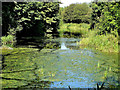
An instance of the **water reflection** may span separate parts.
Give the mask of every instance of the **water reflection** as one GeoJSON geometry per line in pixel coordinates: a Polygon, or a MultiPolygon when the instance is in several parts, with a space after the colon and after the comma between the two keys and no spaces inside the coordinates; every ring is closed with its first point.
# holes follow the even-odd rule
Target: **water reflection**
{"type": "Polygon", "coordinates": [[[27,88],[33,88],[37,87],[42,88],[68,88],[69,85],[72,88],[96,88],[97,83],[102,84],[100,83],[105,82],[105,86],[108,87],[110,83],[110,85],[117,85],[118,83],[118,58],[116,54],[109,54],[91,50],[89,49],[83,48],[79,48],[79,46],[75,43],[81,39],[76,39],[72,38],[68,39],[69,38],[57,38],[59,39],[53,39],[48,41],[50,42],[46,44],[46,47],[39,52],[29,49],[22,49],[24,50],[19,49],[11,52],[11,55],[5,56],[5,62],[6,66],[3,70],[3,87],[5,88],[10,87],[15,88],[17,87],[22,88],[26,87],[27,88]],[[59,44],[61,49],[55,47],[59,47],[59,44]],[[10,78],[7,81],[6,78],[10,78]]]}

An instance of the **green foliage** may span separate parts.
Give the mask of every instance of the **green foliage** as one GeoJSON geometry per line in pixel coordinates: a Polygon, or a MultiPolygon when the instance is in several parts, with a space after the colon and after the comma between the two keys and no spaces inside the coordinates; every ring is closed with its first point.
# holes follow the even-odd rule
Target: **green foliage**
{"type": "Polygon", "coordinates": [[[59,3],[57,2],[13,2],[11,3],[3,3],[2,13],[3,17],[3,36],[6,35],[13,35],[14,37],[29,36],[33,36],[31,35],[37,36],[35,35],[42,36],[40,35],[44,36],[47,30],[50,29],[51,29],[54,34],[54,31],[58,31],[57,30],[59,23],[59,18],[58,14],[59,10],[59,3]]]}
{"type": "Polygon", "coordinates": [[[90,31],[87,38],[82,39],[82,42],[81,40],[80,45],[83,45],[95,47],[96,49],[106,52],[118,52],[118,40],[117,40],[119,36],[120,32],[120,22],[119,24],[120,20],[120,2],[101,2],[101,0],[98,0],[98,2],[92,2],[91,5],[92,9],[91,18],[91,23],[90,28],[95,30],[90,31]]]}
{"type": "Polygon", "coordinates": [[[61,36],[66,32],[72,33],[75,34],[79,34],[83,37],[86,37],[87,36],[89,31],[88,32],[89,24],[83,23],[78,24],[74,23],[65,23],[61,25],[60,28],[59,30],[58,28],[58,32],[59,32],[61,36]]]}
{"type": "Polygon", "coordinates": [[[6,36],[1,37],[3,47],[4,46],[8,46],[13,47],[14,43],[14,36],[10,35],[6,36]]]}
{"type": "Polygon", "coordinates": [[[7,31],[8,32],[10,28],[16,28],[17,27],[17,23],[14,17],[15,17],[15,13],[14,9],[15,5],[13,2],[2,2],[2,36],[7,35],[8,35],[7,31]]]}
{"type": "Polygon", "coordinates": [[[100,50],[104,52],[118,52],[118,40],[115,36],[111,34],[103,35],[98,35],[98,32],[100,31],[90,31],[89,37],[85,38],[84,38],[80,41],[80,45],[85,46],[95,47],[97,50],[100,50]]]}
{"type": "Polygon", "coordinates": [[[64,21],[68,23],[68,22],[79,23],[83,22],[88,23],[90,22],[90,16],[91,10],[88,5],[89,4],[84,3],[82,4],[72,4],[64,9],[62,14],[63,18],[64,21]]]}
{"type": "Polygon", "coordinates": [[[100,30],[100,34],[103,34],[107,32],[110,33],[115,34],[113,35],[117,36],[117,33],[112,33],[113,31],[117,32],[115,31],[116,29],[118,33],[119,31],[120,33],[120,22],[119,24],[120,20],[120,2],[96,2],[98,3],[93,2],[91,5],[92,9],[92,13],[93,12],[91,16],[92,21],[91,24],[91,28],[96,28],[100,30]]]}
{"type": "MultiPolygon", "coordinates": [[[[59,19],[57,14],[59,9],[59,3],[55,3],[51,2],[47,3],[48,2],[29,2],[25,4],[22,4],[20,3],[16,5],[15,10],[18,14],[17,14],[19,18],[18,21],[19,23],[23,25],[24,29],[29,30],[30,28],[38,28],[36,27],[37,25],[35,24],[40,24],[36,22],[40,22],[41,23],[40,27],[42,25],[47,27],[41,27],[42,33],[44,29],[44,31],[45,33],[47,29],[52,28],[52,30],[54,30],[58,27],[59,19]],[[21,10],[22,8],[22,12],[21,10]]],[[[39,29],[35,29],[37,30],[39,29]]],[[[31,32],[33,32],[32,30],[31,32]]]]}

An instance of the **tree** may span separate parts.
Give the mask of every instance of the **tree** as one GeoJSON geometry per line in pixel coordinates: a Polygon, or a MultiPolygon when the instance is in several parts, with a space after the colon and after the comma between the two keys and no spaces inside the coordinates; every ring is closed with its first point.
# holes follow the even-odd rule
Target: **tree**
{"type": "Polygon", "coordinates": [[[2,2],[2,36],[7,35],[9,34],[7,33],[9,30],[9,29],[14,27],[15,29],[16,25],[16,22],[14,18],[13,18],[15,15],[14,9],[15,5],[15,3],[11,2],[2,2]]]}
{"type": "Polygon", "coordinates": [[[77,4],[79,3],[75,4],[71,4],[70,6],[66,7],[64,13],[63,14],[63,18],[64,22],[68,22],[79,23],[86,22],[84,23],[89,23],[90,21],[90,13],[91,9],[89,8],[88,4],[85,3],[81,4],[77,4]]]}
{"type": "Polygon", "coordinates": [[[22,32],[24,32],[25,35],[30,35],[35,33],[36,31],[38,35],[44,34],[46,31],[46,30],[51,28],[52,31],[53,29],[53,31],[57,29],[59,22],[58,14],[59,8],[59,2],[13,2],[15,3],[11,2],[13,3],[3,3],[3,28],[5,29],[2,31],[6,33],[3,35],[7,35],[8,33],[13,35],[17,35],[15,34],[19,32],[18,31],[21,33],[22,32]],[[5,27],[7,28],[4,28],[5,27]]]}
{"type": "Polygon", "coordinates": [[[91,28],[95,28],[95,27],[100,30],[100,34],[104,34],[106,32],[115,34],[116,32],[116,35],[118,31],[120,35],[120,22],[119,24],[120,20],[120,2],[94,2],[91,4],[93,12],[91,16],[92,16],[91,19],[92,19],[91,28]]]}

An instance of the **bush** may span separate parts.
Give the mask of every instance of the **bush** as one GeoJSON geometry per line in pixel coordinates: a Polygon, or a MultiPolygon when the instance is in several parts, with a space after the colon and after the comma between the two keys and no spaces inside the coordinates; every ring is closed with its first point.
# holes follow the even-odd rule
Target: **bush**
{"type": "Polygon", "coordinates": [[[14,37],[11,35],[7,35],[9,36],[5,36],[1,37],[3,47],[4,46],[8,46],[13,47],[14,41],[14,37]]]}

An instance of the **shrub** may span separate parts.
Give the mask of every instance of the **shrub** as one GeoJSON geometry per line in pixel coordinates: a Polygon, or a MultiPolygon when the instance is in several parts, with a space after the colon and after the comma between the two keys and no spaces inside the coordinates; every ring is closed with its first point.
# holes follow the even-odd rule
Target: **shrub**
{"type": "Polygon", "coordinates": [[[4,46],[8,46],[13,47],[14,41],[14,37],[11,35],[7,35],[9,36],[5,36],[1,37],[3,47],[4,46]]]}

